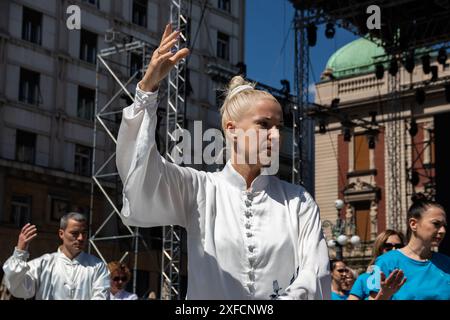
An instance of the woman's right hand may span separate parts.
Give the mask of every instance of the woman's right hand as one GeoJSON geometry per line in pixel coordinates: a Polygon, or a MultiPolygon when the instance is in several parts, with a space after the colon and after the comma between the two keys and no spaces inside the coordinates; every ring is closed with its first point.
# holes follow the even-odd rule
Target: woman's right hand
{"type": "Polygon", "coordinates": [[[381,279],[380,284],[380,290],[376,296],[374,300],[389,300],[403,285],[407,280],[402,270],[397,269],[392,271],[387,280],[384,273],[380,271],[380,275],[381,279]]]}
{"type": "Polygon", "coordinates": [[[18,240],[17,247],[19,250],[26,251],[28,250],[29,243],[37,236],[37,229],[35,225],[31,225],[30,223],[27,223],[22,229],[19,235],[18,240]]]}
{"type": "Polygon", "coordinates": [[[144,76],[140,83],[139,82],[140,89],[149,92],[155,92],[158,88],[159,82],[166,77],[169,72],[178,62],[189,54],[189,49],[185,48],[182,49],[177,52],[172,52],[171,50],[177,42],[179,37],[180,31],[172,31],[172,25],[168,24],[166,27],[159,46],[153,53],[151,60],[144,76]]]}

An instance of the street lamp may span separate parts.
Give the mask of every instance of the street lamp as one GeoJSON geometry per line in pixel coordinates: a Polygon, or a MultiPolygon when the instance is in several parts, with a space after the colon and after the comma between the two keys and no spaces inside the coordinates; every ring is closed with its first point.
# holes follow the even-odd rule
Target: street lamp
{"type": "Polygon", "coordinates": [[[324,228],[328,227],[331,228],[332,236],[333,238],[327,242],[330,248],[336,248],[336,260],[342,260],[343,256],[343,250],[342,248],[348,244],[355,246],[360,245],[360,237],[357,235],[353,235],[349,238],[345,233],[346,227],[346,221],[341,218],[341,209],[343,209],[345,205],[344,201],[338,198],[335,202],[335,207],[337,210],[337,218],[335,224],[328,220],[323,221],[323,226],[324,228]]]}

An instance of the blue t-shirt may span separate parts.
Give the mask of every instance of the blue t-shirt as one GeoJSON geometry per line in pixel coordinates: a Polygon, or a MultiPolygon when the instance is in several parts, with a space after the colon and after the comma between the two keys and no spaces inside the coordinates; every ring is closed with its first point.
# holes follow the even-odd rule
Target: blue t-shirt
{"type": "Polygon", "coordinates": [[[370,275],[370,274],[366,272],[359,275],[352,287],[349,295],[353,295],[357,297],[362,300],[368,300],[369,296],[370,296],[370,292],[367,285],[367,281],[370,275]]]}
{"type": "Polygon", "coordinates": [[[439,253],[433,253],[431,259],[427,261],[419,261],[409,258],[399,250],[393,250],[378,257],[375,263],[387,277],[395,269],[399,269],[403,271],[407,280],[399,290],[392,296],[392,300],[450,300],[450,257],[439,253]]]}
{"type": "Polygon", "coordinates": [[[331,300],[347,300],[349,293],[348,295],[348,291],[347,293],[346,291],[344,295],[341,295],[333,291],[331,293],[331,300]]]}

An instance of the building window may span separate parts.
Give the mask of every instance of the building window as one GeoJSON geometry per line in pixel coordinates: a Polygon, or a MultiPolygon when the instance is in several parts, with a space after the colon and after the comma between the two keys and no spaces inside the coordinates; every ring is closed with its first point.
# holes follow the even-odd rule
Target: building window
{"type": "Polygon", "coordinates": [[[22,162],[34,164],[35,162],[36,140],[36,134],[23,131],[17,130],[16,135],[16,160],[22,162]]]}
{"type": "Polygon", "coordinates": [[[362,242],[366,242],[370,241],[371,234],[370,209],[370,202],[359,202],[354,204],[353,205],[354,209],[354,213],[356,228],[356,234],[360,237],[362,242]]]}
{"type": "Polygon", "coordinates": [[[230,13],[231,11],[231,1],[229,0],[218,0],[218,8],[222,10],[230,13]]]}
{"type": "Polygon", "coordinates": [[[74,169],[75,174],[86,176],[90,176],[91,174],[91,168],[92,148],[80,145],[76,145],[75,150],[75,171],[74,169]]]}
{"type": "Polygon", "coordinates": [[[132,11],[133,13],[132,18],[132,22],[140,26],[146,27],[147,25],[147,0],[133,0],[133,4],[132,11]]]}
{"type": "Polygon", "coordinates": [[[60,218],[64,215],[69,212],[69,201],[66,199],[55,197],[51,197],[51,220],[56,222],[60,221],[60,218]]]}
{"type": "Polygon", "coordinates": [[[78,88],[78,97],[77,116],[80,118],[92,121],[94,116],[95,102],[95,91],[91,89],[80,86],[78,88]]]}
{"type": "Polygon", "coordinates": [[[229,40],[230,42],[229,36],[221,32],[217,32],[217,57],[218,57],[224,60],[229,60],[229,40]]]}
{"type": "Polygon", "coordinates": [[[90,63],[95,63],[96,61],[97,47],[97,34],[94,33],[86,30],[81,30],[80,41],[80,59],[86,61],[90,63]]]}
{"type": "Polygon", "coordinates": [[[20,72],[19,95],[19,101],[35,105],[39,105],[42,101],[40,93],[40,73],[36,72],[22,68],[21,68],[20,72]]]}
{"type": "Polygon", "coordinates": [[[11,199],[11,221],[16,227],[21,228],[27,223],[31,222],[31,211],[32,197],[24,195],[13,195],[11,199]]]}
{"type": "Polygon", "coordinates": [[[136,72],[138,73],[135,78],[136,79],[141,79],[142,77],[142,73],[141,71],[143,67],[142,59],[142,55],[135,53],[131,53],[130,58],[130,77],[132,77],[136,72]]]}
{"type": "Polygon", "coordinates": [[[84,2],[94,6],[97,8],[99,8],[99,0],[82,0],[82,2],[84,2]]]}
{"type": "Polygon", "coordinates": [[[41,45],[42,39],[42,13],[25,7],[23,7],[22,30],[22,39],[31,42],[41,45]]]}
{"type": "Polygon", "coordinates": [[[370,155],[368,143],[366,135],[362,134],[360,135],[355,135],[354,138],[354,145],[353,143],[354,149],[354,171],[360,171],[369,170],[370,168],[370,155]]]}

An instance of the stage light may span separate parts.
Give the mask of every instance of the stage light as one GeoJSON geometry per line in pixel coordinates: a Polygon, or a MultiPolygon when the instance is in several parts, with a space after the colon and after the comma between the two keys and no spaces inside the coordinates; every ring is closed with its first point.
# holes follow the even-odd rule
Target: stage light
{"type": "Polygon", "coordinates": [[[332,108],[330,109],[338,109],[339,104],[340,100],[339,98],[334,98],[331,103],[330,107],[332,108]]]}
{"type": "Polygon", "coordinates": [[[447,57],[447,53],[445,48],[440,48],[438,52],[437,60],[439,64],[444,65],[446,64],[447,57]]]}
{"type": "Polygon", "coordinates": [[[425,102],[425,98],[426,96],[425,92],[423,88],[420,88],[416,89],[416,102],[420,105],[421,105],[425,102]]]}
{"type": "Polygon", "coordinates": [[[389,69],[389,73],[393,76],[395,76],[397,74],[398,70],[398,64],[396,59],[392,59],[390,63],[389,69]]]}
{"type": "Polygon", "coordinates": [[[417,135],[418,131],[418,127],[417,123],[415,119],[412,119],[410,123],[410,128],[408,130],[411,137],[413,137],[417,135]]]}
{"type": "Polygon", "coordinates": [[[410,73],[412,73],[414,69],[415,65],[415,60],[414,55],[415,54],[411,53],[407,55],[404,62],[405,69],[410,73]]]}
{"type": "Polygon", "coordinates": [[[375,69],[376,78],[379,80],[383,79],[385,70],[383,64],[382,65],[381,63],[376,65],[376,71],[375,69]]]}
{"type": "Polygon", "coordinates": [[[431,81],[433,82],[438,80],[438,67],[436,65],[432,65],[434,66],[431,66],[431,75],[432,73],[431,81]]]}
{"type": "Polygon", "coordinates": [[[319,133],[321,134],[325,134],[327,130],[326,129],[326,124],[324,120],[321,120],[319,123],[319,133]]]}
{"type": "Polygon", "coordinates": [[[413,170],[411,173],[410,181],[413,186],[417,186],[419,184],[420,180],[419,173],[417,171],[413,170]]]}
{"type": "Polygon", "coordinates": [[[284,95],[289,96],[290,92],[290,82],[288,80],[284,79],[280,80],[280,82],[282,86],[281,92],[282,91],[284,95]]]}
{"type": "Polygon", "coordinates": [[[376,145],[375,141],[375,137],[373,135],[369,136],[369,138],[368,145],[369,149],[375,149],[376,145]]]}
{"type": "Polygon", "coordinates": [[[316,45],[317,39],[317,27],[313,24],[309,24],[307,27],[307,36],[308,44],[310,47],[314,47],[316,45]]]}
{"type": "Polygon", "coordinates": [[[430,56],[427,54],[421,57],[423,70],[424,74],[429,74],[431,72],[430,61],[430,56]]]}
{"type": "Polygon", "coordinates": [[[350,142],[351,140],[351,129],[347,127],[344,127],[344,131],[343,136],[345,142],[350,142]]]}
{"type": "Polygon", "coordinates": [[[335,33],[335,29],[334,24],[330,22],[331,23],[327,23],[325,31],[325,34],[326,38],[331,39],[334,37],[335,33]]]}
{"type": "Polygon", "coordinates": [[[378,125],[377,121],[376,120],[377,112],[375,111],[370,111],[372,112],[369,112],[370,117],[371,115],[371,126],[373,127],[377,127],[378,125]]]}

